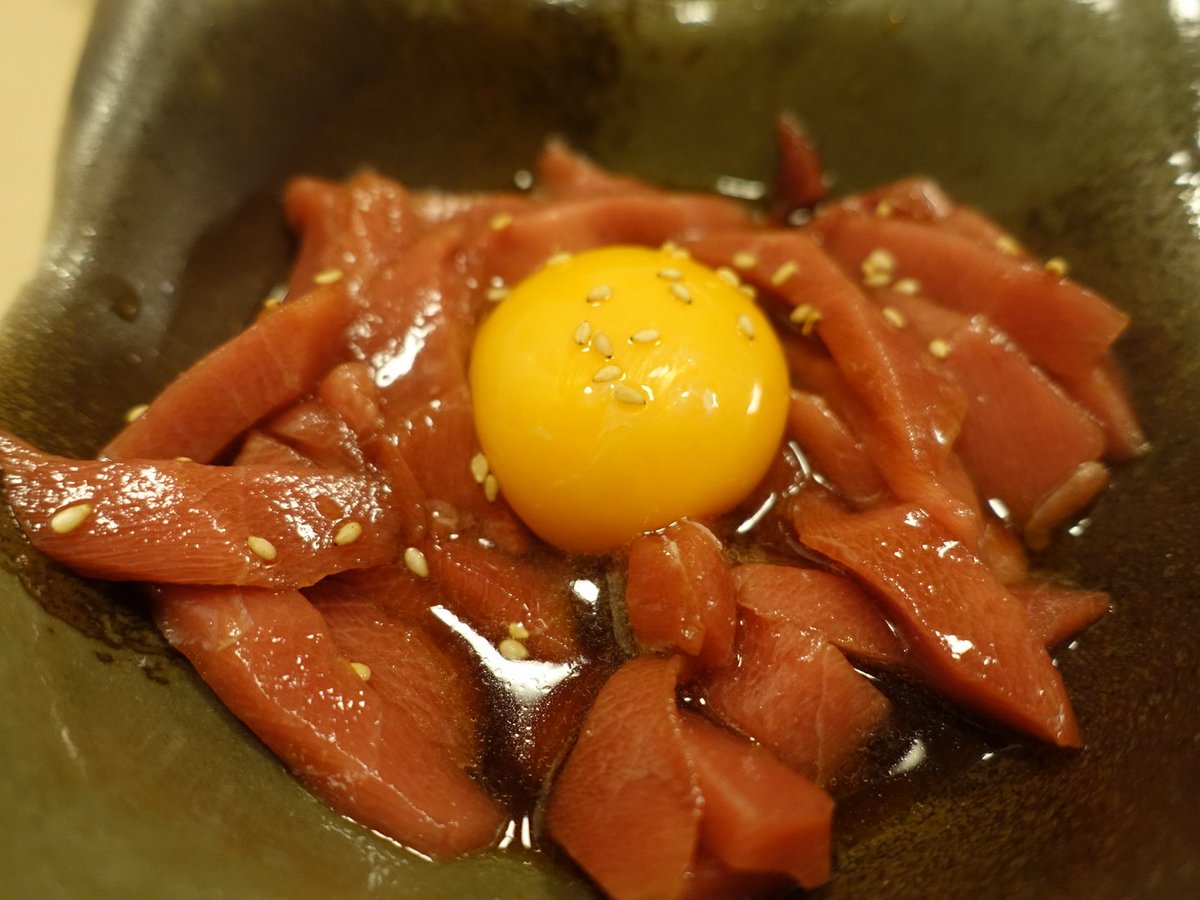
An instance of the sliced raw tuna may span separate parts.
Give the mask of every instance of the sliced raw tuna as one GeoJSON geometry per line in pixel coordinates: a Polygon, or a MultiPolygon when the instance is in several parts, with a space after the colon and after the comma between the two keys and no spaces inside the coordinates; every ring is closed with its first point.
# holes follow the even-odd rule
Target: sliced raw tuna
{"type": "Polygon", "coordinates": [[[833,409],[825,398],[809,392],[793,390],[788,415],[788,434],[799,446],[814,469],[848,498],[862,504],[877,499],[885,494],[887,487],[862,442],[849,426],[833,409]]]}
{"type": "Polygon", "coordinates": [[[648,533],[634,540],[629,549],[625,595],[625,607],[635,639],[644,652],[679,651],[698,659],[706,667],[718,667],[732,663],[737,620],[734,585],[721,543],[704,525],[685,519],[657,532],[648,533]]]}
{"type": "Polygon", "coordinates": [[[314,178],[298,178],[288,184],[284,199],[288,219],[300,237],[300,248],[289,282],[289,294],[302,294],[310,290],[317,276],[327,273],[329,277],[341,277],[350,292],[358,296],[366,281],[398,255],[421,231],[421,224],[414,212],[411,194],[399,183],[371,172],[362,172],[341,184],[314,178]]]}
{"type": "Polygon", "coordinates": [[[25,532],[39,550],[83,575],[105,579],[195,584],[226,584],[295,587],[312,584],[331,573],[385,563],[395,556],[399,520],[390,510],[390,493],[382,482],[368,475],[327,473],[305,467],[288,470],[267,466],[219,467],[169,460],[75,461],[42,453],[11,437],[0,436],[0,461],[9,500],[25,532]]]}
{"type": "Polygon", "coordinates": [[[100,452],[107,458],[151,458],[168,459],[185,456],[198,462],[210,462],[250,426],[310,393],[323,375],[347,353],[343,333],[355,315],[355,305],[343,288],[337,286],[321,288],[264,313],[253,325],[203,358],[174,381],[100,452]]]}
{"type": "Polygon", "coordinates": [[[813,888],[828,880],[830,873],[831,831],[834,800],[824,791],[777,760],[767,750],[714,725],[694,713],[682,713],[683,738],[694,762],[704,803],[700,837],[703,846],[735,871],[784,872],[803,887],[813,888]]]}
{"type": "Polygon", "coordinates": [[[363,472],[367,466],[356,435],[341,417],[319,399],[310,399],[296,404],[273,417],[262,426],[268,433],[323,469],[345,472],[363,472]]]}
{"type": "Polygon", "coordinates": [[[1065,641],[1096,621],[1109,611],[1110,599],[1106,592],[1068,587],[1048,582],[1028,582],[1010,587],[1011,591],[1024,605],[1033,627],[1047,647],[1053,647],[1065,641]]]}
{"type": "Polygon", "coordinates": [[[684,738],[675,693],[681,658],[644,657],[627,662],[604,684],[586,718],[582,732],[553,785],[545,811],[546,832],[613,898],[675,898],[682,894],[697,848],[703,804],[697,772],[684,738]]]}
{"type": "Polygon", "coordinates": [[[433,617],[407,615],[400,603],[383,601],[335,579],[326,579],[304,592],[325,621],[334,642],[348,660],[369,667],[369,684],[385,702],[394,706],[396,716],[410,719],[410,726],[447,753],[448,757],[465,770],[479,767],[486,700],[480,679],[478,662],[469,658],[464,649],[435,639],[427,629],[433,617]]]}
{"type": "Polygon", "coordinates": [[[776,128],[776,144],[778,155],[773,195],[772,213],[781,221],[787,221],[795,212],[811,210],[829,194],[829,184],[821,160],[810,138],[796,119],[786,114],[779,118],[776,128]]]}
{"type": "Polygon", "coordinates": [[[878,603],[856,583],[844,577],[813,568],[761,563],[751,563],[735,567],[733,573],[739,604],[769,621],[786,621],[822,634],[827,641],[852,658],[869,665],[898,669],[904,662],[904,646],[889,625],[878,603]]]}
{"type": "Polygon", "coordinates": [[[805,491],[793,506],[795,530],[803,544],[848,570],[876,592],[905,641],[914,664],[935,689],[967,707],[1041,739],[1063,746],[1079,746],[1081,738],[1061,679],[1022,605],[952,533],[923,509],[902,504],[881,507],[862,513],[849,513],[815,491],[805,491]]]}
{"type": "Polygon", "coordinates": [[[519,214],[505,228],[484,231],[470,253],[474,270],[489,273],[510,286],[531,274],[556,254],[579,252],[601,246],[620,244],[657,246],[669,240],[677,242],[712,229],[744,228],[752,223],[750,214],[742,205],[723,198],[696,194],[624,194],[590,198],[536,206],[519,214]]]}
{"type": "MultiPolygon", "coordinates": [[[[948,338],[946,364],[970,399],[955,449],[984,498],[1000,498],[1018,529],[1027,523],[1041,500],[1069,479],[1080,465],[1098,459],[1104,450],[1104,435],[1094,419],[1030,363],[1016,346],[981,317],[973,318],[948,338]]],[[[1088,503],[1093,496],[1078,496],[1079,503],[1088,503]]]]}
{"type": "Polygon", "coordinates": [[[807,306],[820,313],[815,327],[843,378],[868,413],[863,422],[852,423],[869,446],[872,458],[895,495],[930,509],[966,540],[974,541],[979,524],[970,503],[941,480],[943,470],[959,428],[965,402],[960,390],[916,352],[909,341],[887,322],[876,305],[804,233],[776,230],[705,237],[687,244],[697,258],[710,265],[728,266],[743,260],[742,274],[762,292],[779,296],[791,309],[807,306]],[[747,253],[753,265],[740,258],[747,253]]]}
{"type": "Polygon", "coordinates": [[[597,165],[589,159],[573,150],[561,140],[551,139],[544,147],[538,158],[536,167],[537,183],[540,195],[550,200],[561,200],[623,195],[637,193],[653,195],[662,193],[659,189],[642,180],[613,173],[597,165]]]}
{"type": "Polygon", "coordinates": [[[1113,342],[1128,324],[1128,316],[1091,292],[1032,263],[978,245],[975,240],[915,222],[848,215],[832,215],[813,223],[823,246],[850,272],[858,273],[873,252],[883,250],[890,256],[889,275],[891,279],[916,278],[925,294],[944,306],[972,313],[982,313],[1011,337],[1034,361],[1055,376],[1072,376],[1092,370],[1105,356],[1113,342]]]}
{"type": "Polygon", "coordinates": [[[522,641],[533,659],[567,661],[580,653],[568,585],[570,569],[562,560],[550,557],[518,558],[466,538],[431,544],[425,553],[430,575],[443,592],[445,606],[490,642],[497,645],[510,636],[510,625],[521,625],[530,635],[522,641]]]}
{"type": "Polygon", "coordinates": [[[770,618],[743,608],[738,646],[738,666],[711,672],[705,690],[708,710],[735,729],[757,740],[788,765],[818,784],[825,784],[838,773],[867,738],[883,723],[891,707],[886,699],[820,632],[781,617],[770,618]]]}
{"type": "Polygon", "coordinates": [[[508,816],[441,746],[413,726],[415,713],[398,708],[355,672],[314,607],[300,593],[247,588],[169,587],[154,591],[154,615],[165,637],[187,658],[222,701],[316,793],[340,812],[434,858],[445,859],[486,848],[495,841],[508,816]]]}

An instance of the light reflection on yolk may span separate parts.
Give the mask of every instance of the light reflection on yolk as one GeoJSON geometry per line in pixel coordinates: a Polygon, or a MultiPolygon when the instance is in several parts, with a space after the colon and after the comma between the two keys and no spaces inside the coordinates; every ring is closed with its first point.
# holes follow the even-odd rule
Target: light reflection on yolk
{"type": "Polygon", "coordinates": [[[470,372],[477,432],[488,462],[511,506],[540,537],[565,550],[596,553],[614,549],[637,535],[683,517],[716,514],[734,507],[761,479],[778,449],[786,416],[788,377],[782,352],[770,324],[748,297],[713,271],[675,252],[612,246],[550,264],[514,287],[478,332],[470,372]]]}

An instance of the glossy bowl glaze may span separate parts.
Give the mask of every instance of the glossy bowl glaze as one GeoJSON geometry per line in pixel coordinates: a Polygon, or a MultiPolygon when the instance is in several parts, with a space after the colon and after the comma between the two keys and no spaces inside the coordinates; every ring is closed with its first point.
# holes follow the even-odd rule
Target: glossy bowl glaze
{"type": "MultiPolygon", "coordinates": [[[[1079,537],[1064,537],[1042,563],[1114,596],[1114,612],[1059,655],[1089,746],[1078,754],[996,742],[957,722],[920,737],[939,748],[925,764],[847,799],[839,808],[835,878],[819,895],[830,898],[1162,898],[1200,895],[1200,525],[1200,239],[1200,105],[1200,5],[1182,0],[1017,0],[999,5],[960,0],[612,0],[339,0],[176,3],[102,0],[73,97],[46,260],[0,330],[0,424],[56,451],[89,456],[119,424],[121,415],[214,343],[235,332],[285,270],[291,249],[278,198],[286,177],[302,172],[339,176],[368,165],[415,184],[486,188],[508,185],[550,132],[562,135],[606,164],[679,186],[712,187],[721,175],[761,182],[771,174],[773,118],[788,109],[808,122],[842,191],[921,171],[997,217],[1040,253],[1067,256],[1075,273],[1135,315],[1119,351],[1155,447],[1149,458],[1121,469],[1079,537]]],[[[507,854],[433,866],[332,813],[298,786],[154,633],[132,591],[79,581],[29,551],[6,512],[0,514],[0,829],[0,880],[11,897],[590,897],[587,882],[532,855],[507,854]]]]}

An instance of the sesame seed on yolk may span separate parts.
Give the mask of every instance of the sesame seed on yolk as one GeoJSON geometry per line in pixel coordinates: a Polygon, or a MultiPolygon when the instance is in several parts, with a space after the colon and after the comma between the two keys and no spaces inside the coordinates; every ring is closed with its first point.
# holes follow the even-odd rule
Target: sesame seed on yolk
{"type": "Polygon", "coordinates": [[[771,325],[752,300],[716,272],[678,254],[644,248],[613,247],[581,253],[542,269],[516,285],[480,328],[473,351],[470,376],[479,442],[514,511],[545,540],[563,549],[588,553],[613,550],[641,533],[683,517],[715,515],[733,508],[761,480],[780,446],[787,409],[788,379],[783,355],[771,325]],[[581,303],[580,298],[594,297],[600,285],[604,300],[581,303]],[[591,340],[580,330],[586,320],[591,340]]]}

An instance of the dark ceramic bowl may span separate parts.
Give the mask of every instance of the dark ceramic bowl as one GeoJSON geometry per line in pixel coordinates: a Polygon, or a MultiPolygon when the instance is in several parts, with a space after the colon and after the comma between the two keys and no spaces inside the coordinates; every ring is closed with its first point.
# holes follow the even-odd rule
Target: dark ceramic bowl
{"type": "MultiPolygon", "coordinates": [[[[1042,563],[1113,595],[1115,611],[1060,655],[1089,746],[1074,754],[1021,744],[977,760],[979,742],[951,723],[930,763],[851,798],[840,807],[835,878],[821,896],[918,898],[1175,897],[1200,895],[1200,494],[1196,472],[1200,423],[1200,156],[1197,152],[1200,8],[1177,0],[936,0],[642,0],[444,0],[169,2],[101,2],[72,101],[46,263],[9,315],[0,338],[0,424],[53,450],[88,456],[118,426],[121,415],[204,350],[238,329],[286,267],[290,247],[277,198],[292,173],[343,174],[367,164],[416,184],[503,187],[554,131],[608,164],[681,186],[710,187],[721,174],[760,180],[770,175],[773,119],[782,108],[799,113],[819,141],[841,190],[923,171],[1000,219],[1036,250],[1068,256],[1075,272],[1135,315],[1119,350],[1156,449],[1147,459],[1121,469],[1082,535],[1062,541],[1042,563]]],[[[69,577],[32,553],[3,514],[0,583],[0,893],[15,897],[588,897],[583,880],[531,857],[505,855],[432,866],[331,812],[305,792],[157,638],[131,594],[69,577]]]]}

